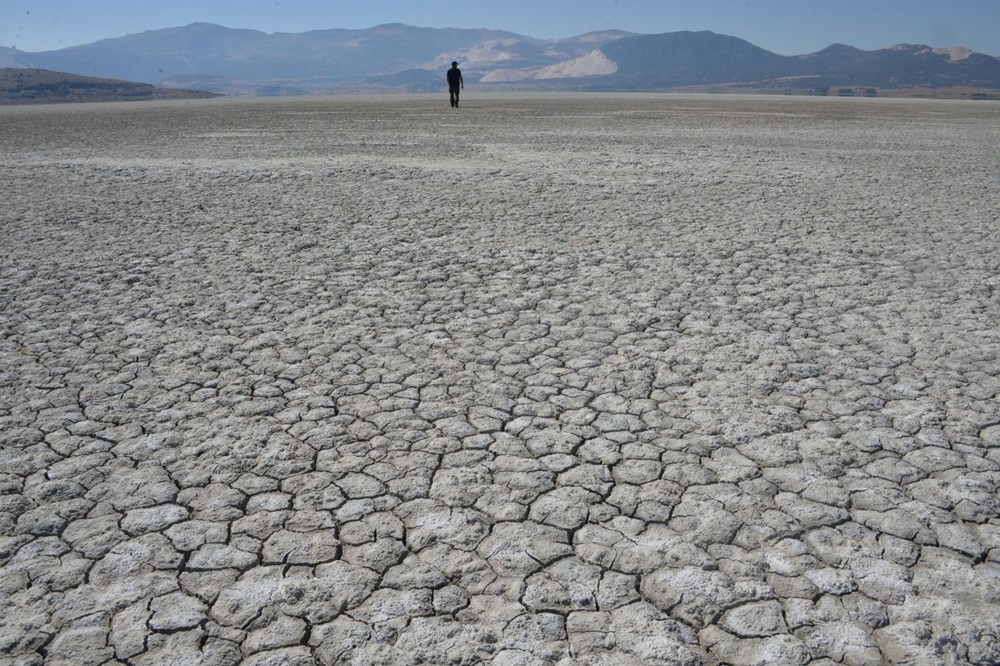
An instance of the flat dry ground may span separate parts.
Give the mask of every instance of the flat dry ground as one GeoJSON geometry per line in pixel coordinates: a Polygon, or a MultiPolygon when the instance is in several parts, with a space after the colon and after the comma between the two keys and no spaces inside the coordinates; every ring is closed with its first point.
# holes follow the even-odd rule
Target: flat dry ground
{"type": "Polygon", "coordinates": [[[482,96],[470,91],[457,112],[436,96],[0,108],[0,664],[258,664],[367,663],[759,664],[996,663],[1000,658],[1000,219],[1000,104],[986,103],[698,96],[482,96]]]}

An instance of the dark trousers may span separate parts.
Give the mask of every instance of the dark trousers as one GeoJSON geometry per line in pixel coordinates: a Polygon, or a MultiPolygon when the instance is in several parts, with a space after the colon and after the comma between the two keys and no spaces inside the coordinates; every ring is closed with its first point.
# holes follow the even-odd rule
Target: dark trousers
{"type": "Polygon", "coordinates": [[[457,107],[459,104],[460,87],[451,87],[449,88],[451,107],[457,107]]]}

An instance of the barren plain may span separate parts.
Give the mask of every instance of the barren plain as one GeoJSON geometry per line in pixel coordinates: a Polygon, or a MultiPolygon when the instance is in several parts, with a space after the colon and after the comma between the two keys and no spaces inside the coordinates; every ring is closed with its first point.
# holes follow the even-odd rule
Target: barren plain
{"type": "Polygon", "coordinates": [[[0,664],[803,664],[997,664],[1000,651],[1000,105],[991,103],[652,95],[480,96],[470,91],[456,111],[443,95],[0,108],[0,664]]]}

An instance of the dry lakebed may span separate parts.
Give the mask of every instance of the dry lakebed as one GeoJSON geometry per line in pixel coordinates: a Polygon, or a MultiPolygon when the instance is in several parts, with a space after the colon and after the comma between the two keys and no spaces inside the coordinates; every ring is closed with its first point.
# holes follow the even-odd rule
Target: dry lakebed
{"type": "Polygon", "coordinates": [[[248,664],[744,665],[997,664],[1000,647],[1000,103],[675,95],[479,95],[471,87],[457,110],[442,95],[0,107],[0,664],[248,664]]]}

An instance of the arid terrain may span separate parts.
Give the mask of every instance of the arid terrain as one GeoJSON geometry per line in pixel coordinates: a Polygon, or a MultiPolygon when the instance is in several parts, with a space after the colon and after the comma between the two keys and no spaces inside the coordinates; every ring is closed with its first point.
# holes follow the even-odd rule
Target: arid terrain
{"type": "Polygon", "coordinates": [[[0,105],[70,102],[128,101],[175,100],[218,97],[214,94],[174,88],[158,88],[151,85],[126,81],[97,78],[37,69],[0,69],[0,105]]]}
{"type": "Polygon", "coordinates": [[[442,95],[0,107],[0,664],[625,664],[997,664],[1000,656],[1000,103],[670,95],[490,96],[468,91],[456,111],[442,95]]]}

